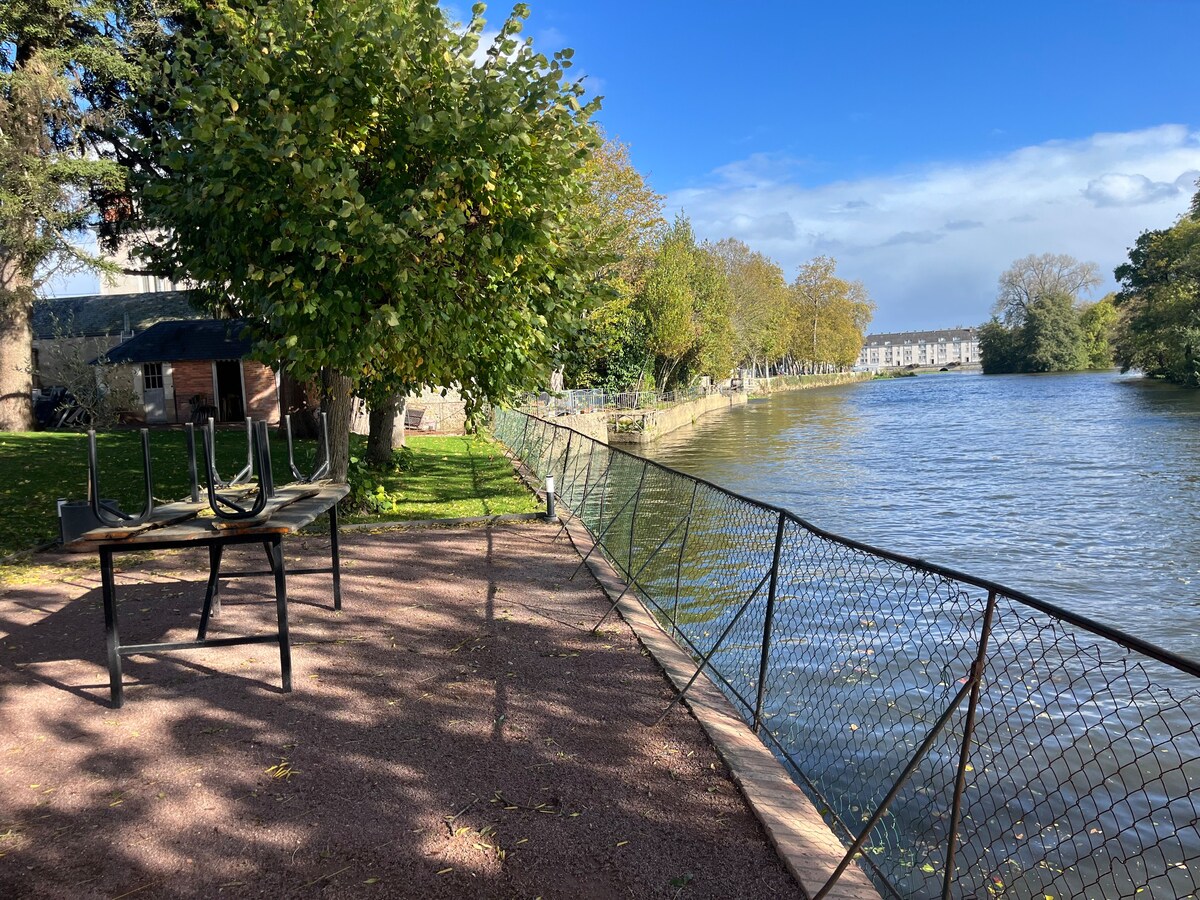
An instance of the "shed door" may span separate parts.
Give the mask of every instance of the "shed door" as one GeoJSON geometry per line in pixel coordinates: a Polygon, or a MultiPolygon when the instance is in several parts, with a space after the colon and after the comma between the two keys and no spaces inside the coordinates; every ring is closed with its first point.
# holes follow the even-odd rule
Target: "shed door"
{"type": "Polygon", "coordinates": [[[167,419],[166,413],[163,368],[161,363],[144,363],[142,369],[142,397],[147,423],[165,423],[167,419]]]}
{"type": "Polygon", "coordinates": [[[219,411],[219,420],[223,422],[237,421],[243,418],[245,414],[244,390],[241,360],[218,360],[213,362],[215,400],[219,411]]]}

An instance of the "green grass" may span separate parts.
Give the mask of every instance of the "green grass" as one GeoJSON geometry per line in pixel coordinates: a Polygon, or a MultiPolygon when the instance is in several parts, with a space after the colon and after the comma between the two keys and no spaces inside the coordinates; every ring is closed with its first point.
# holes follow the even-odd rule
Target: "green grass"
{"type": "Polygon", "coordinates": [[[468,436],[409,436],[407,443],[414,454],[405,471],[373,476],[372,485],[382,485],[385,491],[396,495],[395,507],[377,516],[352,512],[347,521],[364,522],[384,520],[416,520],[533,512],[540,508],[536,499],[517,479],[511,465],[492,441],[468,436]]]}
{"type": "MultiPolygon", "coordinates": [[[[537,510],[537,502],[515,477],[511,466],[492,442],[468,436],[444,437],[410,436],[413,459],[407,471],[374,477],[388,492],[397,492],[397,510],[379,515],[351,514],[350,521],[444,518],[537,510]]],[[[85,499],[88,467],[86,436],[78,433],[44,432],[36,433],[0,433],[0,558],[57,538],[56,499],[85,499]]],[[[139,509],[143,503],[140,439],[136,430],[97,435],[102,493],[121,502],[125,509],[139,509]]],[[[156,498],[173,501],[188,496],[184,435],[181,431],[156,431],[150,434],[156,498]]],[[[245,443],[241,431],[221,431],[217,437],[218,470],[228,477],[245,461],[245,443]]],[[[289,481],[285,442],[272,436],[272,455],[277,484],[289,481]]],[[[297,448],[298,465],[304,469],[312,458],[313,442],[301,442],[297,448]]],[[[352,452],[359,452],[363,442],[356,437],[352,452]]]]}

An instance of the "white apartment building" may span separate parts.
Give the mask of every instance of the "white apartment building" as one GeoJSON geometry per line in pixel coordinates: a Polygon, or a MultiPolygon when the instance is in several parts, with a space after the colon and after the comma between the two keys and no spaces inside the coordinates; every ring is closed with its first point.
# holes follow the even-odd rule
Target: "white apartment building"
{"type": "Polygon", "coordinates": [[[951,366],[979,365],[979,346],[976,328],[959,328],[931,331],[875,334],[865,336],[856,369],[873,371],[908,367],[939,368],[951,366]]]}

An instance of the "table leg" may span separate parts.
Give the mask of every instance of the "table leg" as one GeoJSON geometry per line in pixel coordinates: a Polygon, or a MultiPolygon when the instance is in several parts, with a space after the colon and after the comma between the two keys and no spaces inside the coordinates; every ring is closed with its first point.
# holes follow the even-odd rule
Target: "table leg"
{"type": "Polygon", "coordinates": [[[342,607],[340,572],[340,557],[337,510],[337,504],[333,503],[329,510],[333,588],[334,606],[334,611],[340,611],[342,607]]]}
{"type": "Polygon", "coordinates": [[[292,688],[290,642],[287,607],[286,572],[281,538],[277,536],[268,544],[275,581],[282,688],[284,692],[290,692],[292,688]]]}
{"type": "Polygon", "coordinates": [[[106,649],[110,683],[110,696],[113,708],[120,708],[123,704],[122,677],[113,567],[113,555],[111,550],[100,548],[99,553],[102,582],[102,592],[105,623],[106,649]]]}
{"type": "Polygon", "coordinates": [[[223,548],[222,544],[211,544],[209,548],[210,564],[210,573],[197,636],[197,640],[205,640],[210,616],[220,614],[219,579],[223,548]]]}

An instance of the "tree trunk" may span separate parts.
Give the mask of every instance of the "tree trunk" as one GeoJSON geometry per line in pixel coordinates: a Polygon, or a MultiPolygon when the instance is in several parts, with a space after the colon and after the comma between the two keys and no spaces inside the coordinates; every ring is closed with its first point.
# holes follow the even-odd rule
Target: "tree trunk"
{"type": "Polygon", "coordinates": [[[0,431],[27,431],[33,429],[32,388],[32,289],[27,280],[23,278],[12,260],[5,260],[0,269],[0,431]]]}
{"type": "Polygon", "coordinates": [[[349,441],[352,407],[351,383],[349,378],[326,368],[322,373],[321,381],[322,395],[322,408],[328,417],[331,468],[329,477],[336,482],[346,482],[349,459],[349,441]]]}
{"type": "Polygon", "coordinates": [[[401,395],[396,394],[391,396],[384,402],[371,407],[369,415],[369,431],[367,453],[367,458],[370,462],[384,465],[391,462],[393,453],[397,445],[394,439],[395,428],[398,409],[404,399],[401,395]]]}

